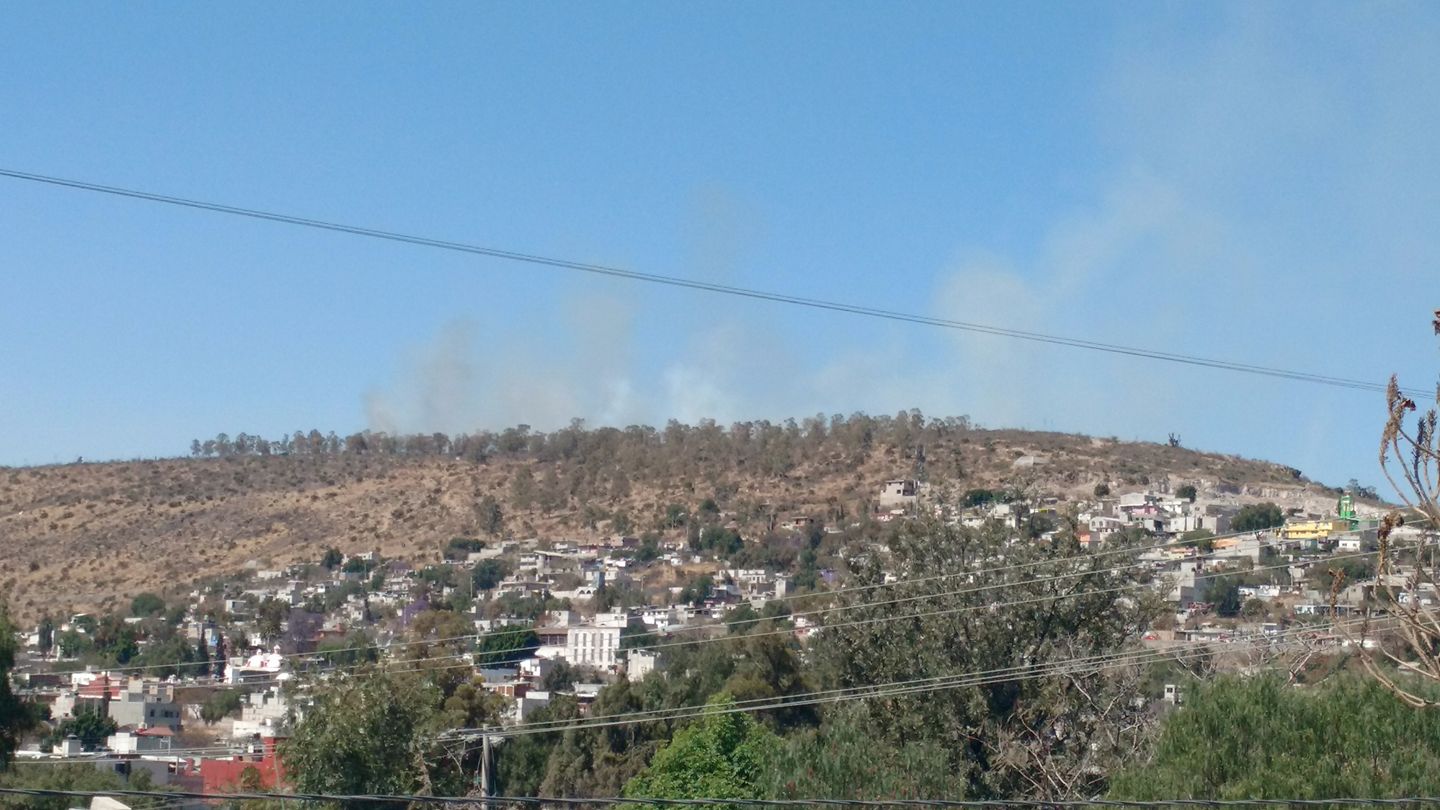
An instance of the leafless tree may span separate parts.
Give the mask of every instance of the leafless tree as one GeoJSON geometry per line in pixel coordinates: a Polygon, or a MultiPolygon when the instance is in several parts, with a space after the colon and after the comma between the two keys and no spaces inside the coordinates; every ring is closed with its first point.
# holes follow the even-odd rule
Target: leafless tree
{"type": "MultiPolygon", "coordinates": [[[[1401,674],[1419,676],[1419,680],[1440,683],[1440,608],[1432,602],[1440,587],[1440,550],[1436,546],[1435,531],[1440,525],[1440,446],[1437,442],[1437,421],[1440,411],[1440,384],[1436,388],[1434,401],[1424,412],[1401,388],[1393,375],[1387,390],[1388,416],[1382,435],[1379,458],[1381,469],[1405,506],[1385,516],[1376,532],[1379,545],[1376,581],[1367,620],[1354,644],[1366,671],[1412,707],[1440,707],[1440,701],[1416,686],[1416,679],[1401,674]],[[1376,644],[1369,638],[1380,626],[1394,643],[1376,644]],[[1407,523],[1424,529],[1420,532],[1400,532],[1407,523]],[[1372,623],[1368,618],[1383,614],[1383,619],[1372,623]]],[[[1434,332],[1440,337],[1440,310],[1435,311],[1434,332]]]]}

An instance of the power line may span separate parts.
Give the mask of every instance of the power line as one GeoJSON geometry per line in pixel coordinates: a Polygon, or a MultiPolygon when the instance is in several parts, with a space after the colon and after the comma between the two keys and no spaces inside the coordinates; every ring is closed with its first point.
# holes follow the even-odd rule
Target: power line
{"type": "MultiPolygon", "coordinates": [[[[774,698],[760,698],[737,702],[728,707],[691,706],[626,713],[576,720],[560,720],[520,725],[486,732],[498,736],[514,736],[579,729],[690,719],[715,714],[762,711],[876,698],[893,697],[952,689],[1036,679],[1061,674],[1083,674],[1174,659],[1181,660],[1209,654],[1212,643],[1200,643],[1186,650],[1136,649],[979,671],[947,674],[903,681],[869,684],[774,698]]],[[[1321,627],[1302,626],[1244,643],[1226,645],[1228,650],[1276,645],[1281,641],[1325,631],[1321,627]]],[[[1332,626],[1337,627],[1364,626],[1367,620],[1358,619],[1332,626]]],[[[480,730],[460,729],[447,734],[475,733],[480,730]]]]}
{"type": "MultiPolygon", "coordinates": [[[[1205,357],[1154,350],[959,320],[935,317],[789,294],[721,284],[675,276],[640,272],[609,266],[316,219],[89,182],[0,168],[0,176],[48,185],[328,231],[628,280],[861,316],[1087,350],[1331,386],[1375,393],[1386,392],[1386,384],[1205,357]]],[[[1406,391],[1412,397],[1420,394],[1406,391]]]]}
{"type": "MultiPolygon", "coordinates": [[[[1081,590],[1068,593],[1049,593],[1022,599],[881,616],[822,625],[816,629],[833,631],[846,628],[983,611],[993,611],[1060,600],[1136,592],[1152,588],[1157,582],[1147,581],[1100,589],[1081,590]]],[[[473,658],[477,653],[466,651],[398,662],[409,666],[405,668],[386,667],[382,670],[391,674],[405,674],[474,667],[473,658]]],[[[695,639],[683,639],[638,646],[624,650],[642,652],[793,634],[793,628],[778,628],[771,630],[741,635],[724,635],[695,639]]],[[[1378,551],[1367,551],[1328,556],[1319,562],[1326,562],[1362,558],[1374,555],[1378,551]]],[[[1246,573],[1282,570],[1290,567],[1293,563],[1286,562],[1262,566],[1252,566],[1246,573]]],[[[321,676],[349,670],[344,665],[326,669],[312,670],[296,674],[321,676]]],[[[1206,580],[1229,575],[1231,571],[1212,571],[1194,574],[1195,580],[1206,580]]],[[[529,646],[481,652],[480,655],[495,655],[532,650],[529,646]]],[[[1056,577],[1040,577],[1025,583],[1008,583],[1033,585],[1056,581],[1056,577]]],[[[250,682],[245,685],[264,685],[282,682],[277,678],[250,682]]],[[[967,593],[962,590],[955,592],[942,592],[928,595],[932,597],[967,593]]],[[[1101,574],[1125,569],[1100,569],[1086,573],[1101,574]]],[[[468,635],[449,639],[458,640],[474,638],[468,635]]],[[[424,642],[439,644],[445,639],[424,642]]],[[[855,607],[869,607],[874,605],[860,604],[855,607]]]]}
{"type": "MultiPolygon", "coordinates": [[[[1051,594],[1003,603],[988,605],[968,605],[954,608],[895,616],[884,616],[827,626],[834,629],[850,626],[875,624],[891,621],[934,617],[978,610],[991,610],[1056,600],[1130,591],[1149,587],[1150,583],[1140,583],[1135,585],[1104,589],[1073,592],[1069,594],[1051,594]]],[[[468,660],[430,667],[427,662],[451,659],[468,658],[469,653],[410,662],[419,666],[408,669],[387,669],[392,674],[433,671],[473,666],[468,660]]],[[[681,643],[695,644],[743,639],[792,632],[788,629],[737,637],[727,636],[681,643]]],[[[666,712],[689,712],[672,718],[652,718],[657,719],[683,719],[704,714],[705,706],[673,707],[666,712]]],[[[620,725],[651,721],[640,717],[635,713],[614,716],[620,719],[604,725],[620,725]]],[[[1316,627],[1301,626],[1266,638],[1271,640],[1289,635],[1316,632],[1316,627]]],[[[1358,558],[1368,556],[1377,552],[1361,552],[1352,554],[1332,556],[1330,560],[1358,558]]],[[[1252,568],[1251,571],[1277,570],[1289,566],[1284,564],[1252,568]]],[[[1213,572],[1197,575],[1196,579],[1206,579],[1226,575],[1227,572],[1213,572]]],[[[535,733],[535,731],[518,732],[514,729],[530,727],[521,726],[499,732],[503,735],[518,733],[535,733]]],[[[1106,654],[1103,658],[1113,655],[1145,655],[1145,651],[1106,654]]],[[[780,708],[784,706],[755,706],[744,710],[760,710],[766,708],[780,708]]],[[[572,721],[554,721],[573,728],[577,724],[572,721]]],[[[590,722],[583,722],[578,725],[598,725],[590,722]]],[[[816,702],[832,702],[824,699],[816,702]]],[[[658,646],[677,646],[671,644],[658,646]]]]}
{"type": "MultiPolygon", "coordinates": [[[[1054,558],[1045,558],[1023,562],[835,589],[813,593],[787,595],[767,601],[780,602],[802,599],[819,600],[845,594],[914,585],[959,577],[976,577],[1020,571],[1037,567],[1089,562],[1102,557],[1129,554],[1141,555],[1147,552],[1185,547],[1175,540],[1140,546],[1120,546],[1054,558]]],[[[841,612],[1012,587],[1020,583],[997,582],[960,589],[919,594],[878,602],[844,604],[787,614],[774,619],[786,620],[841,612]]],[[[473,633],[455,636],[399,642],[381,646],[377,644],[328,649],[309,653],[281,654],[283,659],[308,658],[348,652],[389,652],[395,649],[475,640],[486,634],[473,633]]],[[[1142,559],[1107,569],[1086,569],[1036,578],[1023,584],[1032,585],[1057,580],[1116,573],[1145,564],[1142,559]]],[[[185,664],[131,665],[107,668],[105,674],[143,671],[151,669],[196,666],[198,661],[185,664]]],[[[638,651],[726,640],[727,636],[709,639],[679,640],[627,648],[638,651]]],[[[663,633],[670,637],[677,633],[720,629],[718,624],[686,625],[663,633]]],[[[1222,559],[1223,551],[1196,552],[1182,561],[1204,561],[1211,558],[1222,559]]],[[[726,629],[771,621],[764,616],[725,624],[726,629]]],[[[1206,539],[1213,541],[1256,535],[1254,530],[1217,535],[1206,539]]],[[[480,652],[484,655],[500,655],[532,649],[526,646],[480,652]]],[[[321,669],[303,670],[295,674],[321,674],[345,669],[345,664],[321,669]]],[[[430,661],[464,658],[473,654],[466,652],[419,660],[430,661]]],[[[1262,546],[1282,545],[1289,541],[1276,538],[1260,541],[1262,546]]],[[[278,679],[265,679],[236,685],[263,685],[277,683],[278,679]]],[[[745,636],[754,637],[790,632],[784,629],[745,636]]],[[[1252,569],[1260,571],[1288,567],[1289,563],[1252,569]]],[[[1013,607],[1013,603],[998,603],[985,608],[1013,607]]],[[[1138,583],[1125,589],[1143,588],[1148,583],[1138,583]]],[[[1325,559],[1344,559],[1350,555],[1333,555],[1325,559]]],[[[915,618],[910,614],[902,614],[892,619],[915,618]]],[[[1219,575],[1211,573],[1196,576],[1201,579],[1219,575]]],[[[1423,518],[1411,524],[1429,522],[1423,518]]],[[[212,666],[225,664],[213,660],[212,666]]]]}
{"type": "MultiPolygon", "coordinates": [[[[888,615],[821,625],[816,629],[829,630],[981,611],[991,611],[1043,603],[1057,600],[1142,591],[1153,587],[1156,583],[1151,581],[1131,583],[1108,588],[1081,590],[1068,593],[1051,593],[1015,600],[961,606],[936,610],[888,615]]],[[[633,647],[627,651],[652,651],[662,649],[791,634],[795,631],[789,627],[735,636],[727,635],[696,639],[683,639],[633,647]]],[[[1078,576],[1108,574],[1132,568],[1137,563],[1128,566],[1034,579],[1023,583],[1003,583],[999,587],[1012,587],[1016,585],[1041,585],[1078,576]]],[[[916,598],[936,598],[970,593],[990,589],[981,587],[928,594],[916,598]]],[[[1262,566],[1253,566],[1244,573],[1284,570],[1293,563],[1286,562],[1262,566]]],[[[1368,557],[1379,552],[1371,551],[1329,556],[1321,562],[1368,557]]],[[[407,662],[416,664],[449,659],[467,659],[473,654],[466,652],[407,662]]],[[[1231,571],[1211,571],[1194,575],[1196,580],[1206,580],[1229,575],[1231,571]]],[[[505,650],[485,651],[483,655],[498,655],[532,649],[528,647],[518,647],[505,650]]],[[[398,673],[432,670],[438,668],[420,666],[414,669],[389,670],[398,673]]],[[[848,607],[858,609],[890,603],[859,603],[848,607]]],[[[469,666],[471,662],[467,661],[454,666],[469,666]]]]}

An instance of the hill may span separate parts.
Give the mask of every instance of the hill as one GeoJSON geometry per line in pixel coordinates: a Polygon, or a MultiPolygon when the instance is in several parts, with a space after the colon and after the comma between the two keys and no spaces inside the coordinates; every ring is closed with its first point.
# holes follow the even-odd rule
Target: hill
{"type": "Polygon", "coordinates": [[[1118,493],[1130,489],[1169,491],[1187,482],[1206,492],[1315,510],[1335,496],[1291,467],[1171,446],[1064,434],[974,428],[964,418],[935,420],[905,411],[896,417],[855,416],[736,424],[588,430],[579,424],[546,435],[519,428],[456,437],[298,434],[274,442],[243,435],[193,443],[194,457],[0,469],[0,589],[20,618],[123,606],[138,591],[183,592],[206,578],[318,559],[326,547],[432,561],[448,538],[503,535],[540,542],[667,529],[676,510],[719,509],[749,538],[763,537],[777,517],[803,513],[832,522],[851,520],[872,508],[881,481],[922,475],[939,492],[1006,487],[1068,499],[1086,499],[1102,481],[1118,493]]]}

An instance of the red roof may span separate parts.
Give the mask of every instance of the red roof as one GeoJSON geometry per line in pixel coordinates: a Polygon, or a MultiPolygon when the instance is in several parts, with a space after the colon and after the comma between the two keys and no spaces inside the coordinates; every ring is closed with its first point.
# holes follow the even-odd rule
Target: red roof
{"type": "Polygon", "coordinates": [[[163,726],[158,727],[140,728],[136,729],[133,733],[138,736],[154,736],[158,737],[167,736],[173,736],[175,732],[171,728],[163,726]]]}
{"type": "Polygon", "coordinates": [[[243,758],[225,759],[203,759],[199,765],[205,793],[237,792],[245,787],[245,771],[253,769],[260,789],[266,791],[287,787],[285,769],[276,752],[276,738],[266,738],[264,742],[265,752],[259,760],[243,758]]]}
{"type": "Polygon", "coordinates": [[[106,675],[100,675],[87,685],[80,687],[77,694],[79,698],[101,699],[108,697],[115,699],[119,698],[124,690],[124,685],[117,680],[112,679],[106,675]]]}

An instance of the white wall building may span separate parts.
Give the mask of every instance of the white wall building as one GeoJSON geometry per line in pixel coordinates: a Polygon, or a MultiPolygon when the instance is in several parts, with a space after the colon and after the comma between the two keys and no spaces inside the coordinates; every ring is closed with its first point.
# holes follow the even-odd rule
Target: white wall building
{"type": "Polygon", "coordinates": [[[626,678],[631,681],[640,681],[657,668],[659,659],[657,654],[640,650],[630,650],[626,656],[626,678]]]}
{"type": "Polygon", "coordinates": [[[614,667],[618,662],[621,632],[621,627],[599,627],[592,625],[576,625],[568,628],[567,636],[566,659],[571,665],[585,665],[601,668],[614,667]]]}

